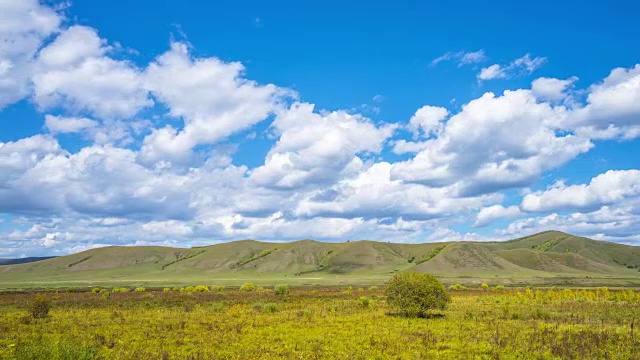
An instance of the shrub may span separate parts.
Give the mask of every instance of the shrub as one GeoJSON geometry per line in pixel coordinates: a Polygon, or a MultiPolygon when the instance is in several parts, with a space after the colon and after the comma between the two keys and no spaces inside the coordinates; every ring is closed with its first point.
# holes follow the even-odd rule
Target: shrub
{"type": "Polygon", "coordinates": [[[130,291],[130,289],[128,288],[114,288],[112,291],[112,293],[125,293],[130,291]]]}
{"type": "Polygon", "coordinates": [[[265,291],[264,287],[260,286],[256,288],[256,291],[259,292],[263,292],[265,291]]]}
{"type": "Polygon", "coordinates": [[[360,307],[365,308],[373,308],[375,304],[375,301],[369,297],[363,296],[357,300],[357,303],[360,307]]]}
{"type": "Polygon", "coordinates": [[[101,289],[100,292],[101,293],[105,294],[103,293],[109,293],[109,290],[107,289],[101,289]]]}
{"type": "Polygon", "coordinates": [[[93,288],[91,292],[94,293],[98,293],[102,290],[99,288],[93,288]]]}
{"type": "Polygon", "coordinates": [[[493,288],[494,293],[495,292],[500,292],[504,290],[504,286],[500,285],[499,285],[493,288]]]}
{"type": "Polygon", "coordinates": [[[173,290],[170,288],[165,288],[164,287],[163,292],[170,292],[173,290]]]}
{"type": "Polygon", "coordinates": [[[177,292],[181,291],[180,290],[180,288],[178,287],[174,287],[172,290],[172,291],[177,292]]]}
{"type": "Polygon", "coordinates": [[[482,291],[483,290],[487,290],[489,289],[489,285],[485,283],[484,282],[481,286],[482,291]]]}
{"type": "Polygon", "coordinates": [[[394,275],[389,282],[386,291],[387,301],[391,307],[403,315],[411,317],[419,317],[426,316],[428,311],[433,309],[444,310],[451,301],[451,298],[444,287],[434,276],[423,273],[409,272],[394,275]]]}
{"type": "Polygon", "coordinates": [[[196,292],[208,292],[209,290],[210,289],[206,286],[202,285],[198,286],[196,286],[193,291],[196,292]]]}
{"type": "Polygon", "coordinates": [[[49,300],[44,296],[38,295],[28,304],[28,310],[32,317],[36,319],[43,319],[47,317],[51,308],[51,304],[49,300]]]}
{"type": "Polygon", "coordinates": [[[272,303],[267,303],[262,307],[262,311],[270,313],[278,312],[279,310],[278,306],[276,304],[272,303]]]}
{"type": "Polygon", "coordinates": [[[211,291],[221,292],[225,290],[226,287],[222,285],[212,285],[211,287],[211,291]]]}
{"type": "Polygon", "coordinates": [[[195,288],[196,287],[190,286],[189,286],[185,288],[185,291],[188,292],[194,292],[195,288]]]}
{"type": "Polygon", "coordinates": [[[136,292],[145,292],[146,290],[146,289],[142,287],[139,287],[134,290],[136,292]]]}
{"type": "Polygon", "coordinates": [[[460,284],[454,284],[449,287],[450,290],[464,290],[467,288],[460,284]]]}
{"type": "Polygon", "coordinates": [[[369,291],[376,291],[378,289],[377,286],[371,286],[370,288],[369,286],[369,291]]]}
{"type": "Polygon", "coordinates": [[[275,295],[286,295],[288,292],[288,285],[286,284],[280,284],[275,286],[274,291],[275,295]]]}
{"type": "Polygon", "coordinates": [[[102,296],[105,300],[110,298],[111,294],[111,292],[110,294],[107,290],[107,292],[104,292],[102,296]]]}
{"type": "Polygon", "coordinates": [[[240,288],[241,291],[252,292],[250,291],[255,291],[255,287],[254,284],[250,283],[244,283],[240,288]]]}

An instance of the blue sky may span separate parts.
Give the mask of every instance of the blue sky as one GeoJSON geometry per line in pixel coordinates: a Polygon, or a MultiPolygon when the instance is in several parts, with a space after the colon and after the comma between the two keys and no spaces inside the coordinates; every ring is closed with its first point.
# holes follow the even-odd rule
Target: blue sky
{"type": "Polygon", "coordinates": [[[0,257],[64,254],[99,246],[144,244],[190,246],[247,238],[280,241],[309,238],[331,241],[362,239],[403,242],[506,239],[550,229],[621,243],[640,244],[640,50],[636,45],[640,34],[638,5],[630,1],[588,2],[538,2],[533,6],[516,2],[310,1],[235,1],[199,2],[159,1],[150,7],[128,1],[29,1],[0,2],[0,257]]]}

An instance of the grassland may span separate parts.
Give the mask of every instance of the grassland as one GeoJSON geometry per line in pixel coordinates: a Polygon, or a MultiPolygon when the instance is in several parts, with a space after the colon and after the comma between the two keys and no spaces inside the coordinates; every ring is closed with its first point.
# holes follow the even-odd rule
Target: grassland
{"type": "Polygon", "coordinates": [[[538,285],[543,286],[640,286],[640,248],[636,247],[593,240],[555,231],[549,231],[517,239],[500,242],[463,242],[407,244],[367,241],[330,243],[307,240],[285,243],[271,243],[246,240],[189,249],[162,247],[106,247],[66,256],[25,264],[0,266],[0,289],[63,288],[69,287],[128,286],[162,287],[215,282],[228,285],[239,285],[250,280],[271,286],[283,282],[299,286],[381,285],[393,274],[402,271],[419,271],[433,274],[446,284],[459,283],[476,286],[485,282],[514,286],[538,285]]]}
{"type": "Polygon", "coordinates": [[[640,293],[631,290],[613,291],[607,289],[565,290],[508,289],[451,291],[453,301],[448,310],[434,313],[428,318],[409,319],[396,316],[385,303],[384,288],[343,288],[293,288],[287,295],[279,296],[269,289],[252,292],[242,292],[235,289],[197,293],[168,291],[113,293],[46,293],[53,307],[46,319],[31,319],[25,307],[35,297],[33,293],[0,293],[0,358],[7,359],[298,359],[636,359],[640,351],[640,340],[637,327],[640,316],[640,293]]]}

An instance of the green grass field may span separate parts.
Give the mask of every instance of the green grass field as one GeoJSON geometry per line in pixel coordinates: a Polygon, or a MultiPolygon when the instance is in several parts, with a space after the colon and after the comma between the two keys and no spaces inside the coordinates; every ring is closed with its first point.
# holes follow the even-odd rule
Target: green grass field
{"type": "Polygon", "coordinates": [[[383,288],[292,288],[287,295],[279,296],[269,289],[245,293],[234,289],[196,293],[168,291],[113,293],[79,293],[51,292],[44,294],[52,305],[48,318],[33,319],[26,309],[36,294],[13,292],[0,293],[0,358],[5,359],[383,359],[637,359],[640,352],[640,338],[637,327],[640,316],[640,293],[630,290],[614,291],[606,289],[575,290],[563,289],[548,290],[524,289],[450,291],[453,300],[447,310],[433,313],[427,318],[405,318],[395,315],[386,303],[383,288]]]}
{"type": "Polygon", "coordinates": [[[161,247],[105,247],[67,256],[25,264],[0,266],[0,289],[13,290],[36,288],[53,288],[107,286],[135,286],[162,287],[214,282],[230,285],[239,285],[248,280],[268,285],[284,282],[300,286],[380,285],[396,272],[415,271],[431,273],[447,284],[459,283],[477,285],[484,282],[512,286],[540,285],[549,286],[592,286],[631,287],[640,286],[640,248],[578,237],[555,231],[549,231],[522,238],[501,242],[470,242],[403,244],[368,241],[330,243],[308,240],[285,243],[269,243],[247,240],[189,249],[161,247]]]}

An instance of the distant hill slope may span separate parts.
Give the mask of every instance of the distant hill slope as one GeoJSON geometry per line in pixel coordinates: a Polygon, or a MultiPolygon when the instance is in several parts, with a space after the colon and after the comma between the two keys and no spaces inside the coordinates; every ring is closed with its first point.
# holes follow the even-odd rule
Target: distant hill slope
{"type": "Polygon", "coordinates": [[[408,244],[399,244],[370,241],[331,243],[306,240],[284,243],[273,243],[245,240],[187,249],[162,247],[106,247],[30,263],[0,266],[0,288],[39,286],[52,286],[56,284],[140,283],[161,284],[208,283],[235,283],[245,281],[266,282],[299,282],[336,284],[352,281],[380,283],[399,271],[429,272],[445,280],[457,281],[461,279],[501,281],[508,283],[508,279],[518,279],[522,282],[549,282],[545,279],[595,279],[624,280],[626,284],[640,284],[640,247],[636,247],[588,239],[556,231],[549,231],[517,239],[499,242],[463,242],[408,244]]]}
{"type": "Polygon", "coordinates": [[[27,258],[6,259],[0,259],[0,265],[7,265],[22,264],[29,263],[54,258],[56,257],[25,257],[27,258]]]}

